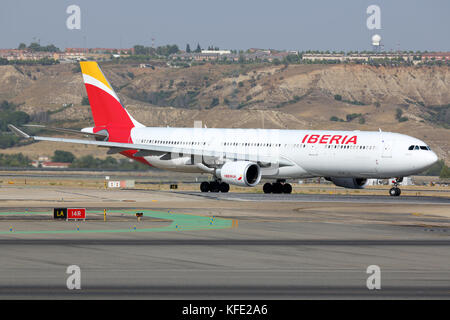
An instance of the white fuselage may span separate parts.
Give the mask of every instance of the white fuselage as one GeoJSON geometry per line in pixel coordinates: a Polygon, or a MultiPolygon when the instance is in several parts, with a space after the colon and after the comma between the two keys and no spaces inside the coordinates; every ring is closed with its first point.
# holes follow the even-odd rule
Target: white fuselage
{"type": "MultiPolygon", "coordinates": [[[[263,168],[262,173],[264,177],[282,178],[323,177],[347,177],[378,178],[401,177],[416,174],[428,168],[437,161],[437,156],[423,141],[403,134],[383,132],[342,131],[296,130],[248,129],[183,128],[162,128],[145,127],[132,129],[131,136],[132,143],[168,146],[200,151],[220,151],[227,155],[225,162],[233,158],[233,154],[257,154],[279,159],[280,166],[263,168]],[[412,145],[414,150],[409,150],[412,145]]],[[[169,158],[158,155],[148,155],[144,157],[151,165],[162,169],[185,172],[205,172],[202,166],[196,165],[191,156],[180,156],[169,158]]]]}

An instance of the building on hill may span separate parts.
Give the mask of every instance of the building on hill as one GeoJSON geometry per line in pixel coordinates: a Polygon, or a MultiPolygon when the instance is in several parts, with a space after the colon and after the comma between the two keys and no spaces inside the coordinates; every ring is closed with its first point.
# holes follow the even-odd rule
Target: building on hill
{"type": "Polygon", "coordinates": [[[450,61],[450,52],[434,52],[430,53],[422,53],[421,55],[421,59],[423,62],[428,61],[450,61]]]}
{"type": "Polygon", "coordinates": [[[35,51],[34,52],[26,49],[25,50],[13,49],[0,49],[0,57],[8,60],[9,61],[22,61],[26,60],[28,61],[32,60],[33,61],[45,59],[52,59],[59,60],[59,53],[55,52],[35,51]]]}
{"type": "Polygon", "coordinates": [[[329,61],[344,61],[345,57],[344,54],[318,54],[306,53],[302,55],[302,60],[317,61],[324,61],[322,60],[329,61]]]}
{"type": "Polygon", "coordinates": [[[202,50],[201,53],[192,52],[190,53],[182,52],[184,53],[173,54],[169,57],[173,60],[194,61],[200,62],[203,61],[227,61],[236,62],[240,60],[241,58],[245,61],[257,61],[255,60],[272,62],[276,60],[280,61],[290,55],[296,55],[299,53],[296,51],[281,51],[271,50],[253,49],[249,49],[248,52],[243,53],[239,54],[233,53],[229,50],[202,50]]]}
{"type": "Polygon", "coordinates": [[[46,162],[42,162],[41,164],[42,168],[61,168],[59,169],[69,168],[70,164],[71,163],[60,162],[56,162],[48,161],[46,162]]]}
{"type": "Polygon", "coordinates": [[[48,157],[42,157],[42,156],[37,159],[39,160],[33,160],[31,164],[33,167],[40,168],[38,167],[47,168],[68,168],[70,165],[70,163],[50,161],[48,157]]]}
{"type": "Polygon", "coordinates": [[[201,50],[201,53],[204,54],[209,54],[224,55],[231,54],[231,51],[229,50],[201,50]]]}

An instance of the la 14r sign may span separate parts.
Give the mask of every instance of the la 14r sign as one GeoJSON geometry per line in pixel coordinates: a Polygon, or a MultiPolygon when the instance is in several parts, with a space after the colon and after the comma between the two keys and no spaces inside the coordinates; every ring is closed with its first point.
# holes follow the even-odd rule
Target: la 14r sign
{"type": "Polygon", "coordinates": [[[86,209],[84,208],[68,208],[67,211],[67,218],[70,219],[86,219],[86,209]]]}

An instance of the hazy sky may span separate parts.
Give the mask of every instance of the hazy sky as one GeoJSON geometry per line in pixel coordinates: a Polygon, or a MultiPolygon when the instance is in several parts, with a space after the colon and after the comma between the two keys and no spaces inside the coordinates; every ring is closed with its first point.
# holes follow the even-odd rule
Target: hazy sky
{"type": "Polygon", "coordinates": [[[450,0],[389,0],[385,1],[349,0],[311,0],[307,1],[293,0],[221,0],[166,0],[162,1],[138,0],[2,0],[0,16],[0,48],[16,48],[20,42],[29,43],[39,38],[42,45],[52,43],[61,48],[70,47],[130,47],[136,44],[151,45],[151,38],[155,37],[155,45],[176,44],[183,50],[188,42],[194,48],[198,42],[203,48],[212,45],[222,48],[245,49],[252,47],[305,50],[309,49],[326,50],[365,50],[371,48],[370,37],[376,33],[381,35],[385,49],[450,51],[450,0]],[[373,4],[381,7],[381,30],[368,30],[366,26],[366,8],[373,4]],[[67,17],[66,8],[73,3],[81,8],[81,30],[68,30],[66,26],[67,17]]]}

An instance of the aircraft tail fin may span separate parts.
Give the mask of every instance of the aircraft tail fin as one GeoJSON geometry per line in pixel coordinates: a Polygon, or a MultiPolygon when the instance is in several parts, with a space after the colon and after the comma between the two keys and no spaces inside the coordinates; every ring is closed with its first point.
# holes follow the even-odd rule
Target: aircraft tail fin
{"type": "Polygon", "coordinates": [[[105,77],[96,61],[82,61],[80,64],[83,77],[94,121],[96,127],[103,127],[111,125],[130,128],[135,127],[143,127],[143,125],[138,122],[132,117],[121,103],[113,88],[105,77]]]}

